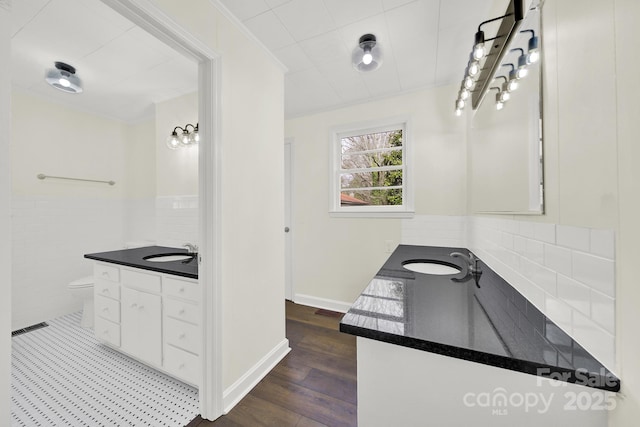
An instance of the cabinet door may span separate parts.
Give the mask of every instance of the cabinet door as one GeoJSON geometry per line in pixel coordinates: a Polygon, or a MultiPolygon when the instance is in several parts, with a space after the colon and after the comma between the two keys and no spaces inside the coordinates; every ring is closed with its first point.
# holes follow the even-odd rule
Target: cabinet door
{"type": "Polygon", "coordinates": [[[121,292],[122,301],[121,308],[121,345],[122,349],[141,360],[158,366],[162,364],[161,296],[138,291],[130,288],[122,287],[121,292]]]}

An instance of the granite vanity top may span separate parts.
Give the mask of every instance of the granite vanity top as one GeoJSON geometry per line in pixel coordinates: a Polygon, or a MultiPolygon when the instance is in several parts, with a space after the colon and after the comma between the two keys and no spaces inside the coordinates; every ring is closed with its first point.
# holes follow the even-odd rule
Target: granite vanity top
{"type": "Polygon", "coordinates": [[[143,258],[154,255],[167,254],[188,254],[187,249],[159,246],[149,246],[138,248],[117,250],[113,251],[88,254],[83,255],[89,259],[152,271],[196,279],[198,278],[198,264],[197,259],[186,260],[189,262],[178,261],[156,262],[147,261],[143,258]]]}
{"type": "Polygon", "coordinates": [[[465,260],[448,255],[455,251],[469,253],[468,249],[401,245],[392,254],[341,320],[340,331],[358,336],[525,373],[553,378],[610,391],[619,391],[621,381],[566,333],[557,326],[516,290],[481,261],[477,262],[482,273],[478,276],[468,273],[465,260]],[[452,275],[431,275],[411,272],[402,266],[409,260],[433,260],[460,267],[460,273],[452,275]]]}

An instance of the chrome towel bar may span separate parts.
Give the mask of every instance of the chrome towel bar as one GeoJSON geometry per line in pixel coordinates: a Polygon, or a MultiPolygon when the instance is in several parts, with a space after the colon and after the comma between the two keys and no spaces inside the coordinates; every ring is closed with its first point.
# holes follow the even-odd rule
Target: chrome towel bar
{"type": "Polygon", "coordinates": [[[90,179],[75,178],[71,177],[51,176],[43,174],[38,174],[37,177],[38,179],[43,180],[47,178],[59,179],[68,180],[78,181],[89,182],[104,183],[112,186],[115,185],[115,181],[96,180],[90,179]]]}

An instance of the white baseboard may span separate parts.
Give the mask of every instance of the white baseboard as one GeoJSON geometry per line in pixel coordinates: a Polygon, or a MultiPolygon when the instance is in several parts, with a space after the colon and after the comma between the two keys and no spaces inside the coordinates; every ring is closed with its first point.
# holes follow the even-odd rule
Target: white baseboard
{"type": "Polygon", "coordinates": [[[290,352],[289,341],[285,338],[268,353],[257,363],[240,378],[223,392],[223,402],[224,414],[226,414],[243,398],[290,352]]]}
{"type": "Polygon", "coordinates": [[[299,294],[295,294],[294,299],[295,303],[329,310],[344,313],[348,311],[352,304],[347,302],[340,301],[307,295],[299,294]]]}

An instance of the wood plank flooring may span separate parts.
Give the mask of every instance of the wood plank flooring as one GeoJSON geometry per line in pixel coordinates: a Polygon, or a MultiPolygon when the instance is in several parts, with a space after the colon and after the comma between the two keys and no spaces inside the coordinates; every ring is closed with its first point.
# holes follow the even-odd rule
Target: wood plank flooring
{"type": "Polygon", "coordinates": [[[337,331],[341,314],[300,305],[286,301],[286,335],[290,342],[291,352],[228,414],[212,422],[197,417],[187,427],[254,427],[261,426],[294,427],[357,426],[356,350],[355,337],[337,331]]]}

